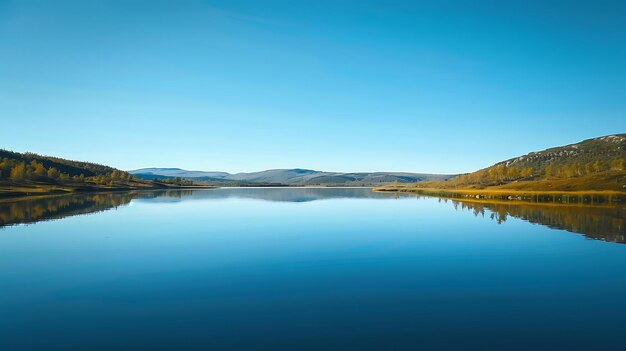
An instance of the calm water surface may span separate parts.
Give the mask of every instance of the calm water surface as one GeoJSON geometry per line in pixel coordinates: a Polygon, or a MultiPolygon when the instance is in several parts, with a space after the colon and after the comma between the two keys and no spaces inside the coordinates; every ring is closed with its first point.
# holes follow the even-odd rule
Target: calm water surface
{"type": "Polygon", "coordinates": [[[142,192],[53,197],[44,199],[0,203],[0,350],[447,350],[626,350],[626,210],[622,207],[591,208],[562,206],[467,203],[375,193],[367,189],[240,189],[142,192]]]}

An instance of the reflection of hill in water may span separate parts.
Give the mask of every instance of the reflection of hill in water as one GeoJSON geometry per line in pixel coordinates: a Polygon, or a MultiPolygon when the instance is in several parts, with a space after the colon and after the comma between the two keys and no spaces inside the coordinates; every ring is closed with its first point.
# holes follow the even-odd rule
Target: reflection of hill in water
{"type": "MultiPolygon", "coordinates": [[[[0,203],[0,227],[22,223],[29,223],[103,211],[120,206],[128,205],[131,201],[168,202],[226,199],[233,198],[288,202],[305,202],[319,200],[348,198],[393,199],[396,194],[372,192],[369,188],[223,188],[207,190],[175,190],[141,191],[69,195],[27,199],[0,203]]],[[[626,243],[626,206],[604,207],[532,204],[520,203],[501,203],[471,202],[452,200],[440,200],[452,202],[456,208],[472,211],[476,215],[488,216],[499,223],[505,222],[508,216],[519,218],[529,222],[581,234],[593,239],[622,243],[626,243]]]]}
{"type": "Polygon", "coordinates": [[[373,192],[370,188],[220,188],[211,190],[195,190],[183,197],[175,198],[171,196],[163,197],[158,198],[161,201],[181,201],[211,199],[226,199],[231,198],[252,199],[281,202],[306,202],[329,199],[354,198],[394,199],[394,194],[373,192]]]}
{"type": "Polygon", "coordinates": [[[452,200],[455,208],[472,211],[475,215],[488,216],[499,223],[505,222],[509,215],[535,224],[539,224],[556,229],[562,229],[570,232],[582,234],[591,239],[620,243],[626,243],[626,205],[608,207],[556,205],[550,205],[515,203],[516,204],[501,203],[469,202],[452,200]]]}
{"type": "Polygon", "coordinates": [[[77,215],[103,211],[120,206],[127,205],[137,193],[129,192],[123,193],[105,193],[91,194],[69,195],[30,199],[0,203],[0,226],[4,226],[22,223],[32,223],[45,220],[57,219],[77,215]]]}
{"type": "Polygon", "coordinates": [[[389,194],[375,193],[366,188],[225,188],[221,189],[201,190],[174,190],[140,191],[86,194],[77,194],[25,199],[0,203],[0,227],[23,223],[32,223],[40,221],[58,219],[66,217],[103,211],[128,204],[133,200],[143,200],[153,202],[174,202],[194,200],[241,198],[288,202],[302,202],[326,199],[347,198],[394,198],[389,194]]]}

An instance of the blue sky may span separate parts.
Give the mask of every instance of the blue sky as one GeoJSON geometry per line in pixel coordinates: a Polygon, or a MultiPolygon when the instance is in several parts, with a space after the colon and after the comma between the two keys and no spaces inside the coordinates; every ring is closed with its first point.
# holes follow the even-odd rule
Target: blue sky
{"type": "Polygon", "coordinates": [[[626,2],[622,1],[376,1],[14,1],[0,0],[0,147],[107,164],[124,169],[154,166],[233,172],[295,167],[334,171],[405,171],[451,173],[471,171],[510,157],[587,138],[626,131],[626,2]]]}

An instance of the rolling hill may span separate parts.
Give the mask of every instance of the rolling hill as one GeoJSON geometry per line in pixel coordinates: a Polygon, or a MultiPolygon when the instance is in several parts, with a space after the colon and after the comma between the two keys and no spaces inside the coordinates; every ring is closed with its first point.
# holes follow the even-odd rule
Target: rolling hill
{"type": "Polygon", "coordinates": [[[610,201],[625,198],[626,192],[626,134],[614,134],[586,140],[573,144],[551,148],[502,161],[483,169],[467,174],[460,175],[443,181],[424,182],[406,186],[389,186],[377,189],[383,191],[412,191],[424,194],[452,195],[456,197],[515,198],[532,197],[539,198],[543,193],[547,199],[569,201],[572,192],[593,194],[591,198],[576,201],[594,201],[593,196],[604,197],[610,201]]]}
{"type": "Polygon", "coordinates": [[[246,183],[296,185],[302,186],[307,185],[352,185],[356,186],[369,185],[381,185],[395,182],[402,183],[412,183],[431,180],[445,180],[453,176],[447,175],[394,172],[361,172],[349,173],[327,172],[304,169],[274,169],[257,172],[232,174],[224,172],[189,171],[177,168],[144,168],[128,171],[136,177],[147,180],[164,177],[178,177],[190,179],[197,181],[205,181],[237,184],[246,183]]]}
{"type": "Polygon", "coordinates": [[[127,172],[107,166],[89,162],[68,160],[56,157],[39,155],[32,153],[21,153],[0,149],[0,198],[75,192],[90,192],[120,190],[173,188],[192,185],[191,183],[175,177],[168,177],[166,182],[159,181],[155,182],[146,181],[133,176],[127,172]]]}
{"type": "Polygon", "coordinates": [[[10,160],[14,162],[24,162],[25,164],[29,164],[34,161],[43,165],[46,169],[55,168],[61,173],[67,173],[70,177],[82,175],[85,177],[90,177],[109,174],[116,170],[115,168],[94,163],[79,161],[68,160],[50,156],[45,156],[32,153],[21,153],[0,149],[0,159],[10,160]]]}
{"type": "Polygon", "coordinates": [[[625,190],[626,134],[616,134],[585,140],[581,142],[564,146],[555,147],[502,161],[484,169],[468,174],[458,176],[449,180],[450,184],[466,186],[528,189],[589,190],[625,190]]]}

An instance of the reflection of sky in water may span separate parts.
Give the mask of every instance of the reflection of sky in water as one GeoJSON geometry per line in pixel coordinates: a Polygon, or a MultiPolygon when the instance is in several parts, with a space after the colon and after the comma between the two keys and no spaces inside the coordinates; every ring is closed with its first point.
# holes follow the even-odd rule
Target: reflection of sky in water
{"type": "MultiPolygon", "coordinates": [[[[259,201],[258,195],[210,197],[207,190],[174,202],[144,199],[108,211],[23,226],[6,227],[0,233],[0,348],[10,350],[41,350],[52,344],[63,350],[85,349],[98,350],[134,348],[155,350],[188,349],[249,350],[387,349],[389,345],[412,350],[417,344],[427,349],[591,349],[616,350],[623,346],[626,309],[622,296],[626,293],[626,247],[536,225],[511,217],[501,225],[487,216],[475,216],[473,209],[455,210],[452,203],[440,203],[437,199],[404,197],[382,201],[367,197],[340,196],[322,201],[259,201]],[[25,338],[24,331],[37,337],[25,338]]],[[[289,196],[261,190],[275,199],[289,196]]]]}
{"type": "MultiPolygon", "coordinates": [[[[222,188],[209,190],[176,190],[86,194],[82,195],[49,197],[30,200],[0,203],[0,226],[33,222],[104,211],[121,206],[129,206],[138,202],[149,205],[172,204],[183,202],[203,202],[202,205],[195,204],[190,206],[211,206],[211,203],[220,203],[226,201],[256,201],[306,203],[314,201],[361,200],[350,206],[360,206],[364,200],[415,200],[423,197],[405,193],[378,193],[366,188],[222,188]]],[[[440,203],[452,205],[456,210],[473,212],[476,217],[486,217],[503,224],[510,217],[520,218],[531,223],[545,225],[555,229],[563,229],[571,232],[584,234],[589,238],[621,243],[626,242],[626,208],[622,206],[603,207],[574,205],[570,206],[516,202],[496,202],[492,203],[438,199],[440,203]]],[[[244,206],[224,214],[227,216],[244,212],[244,206]]],[[[269,204],[262,209],[272,208],[269,204]]]]}

